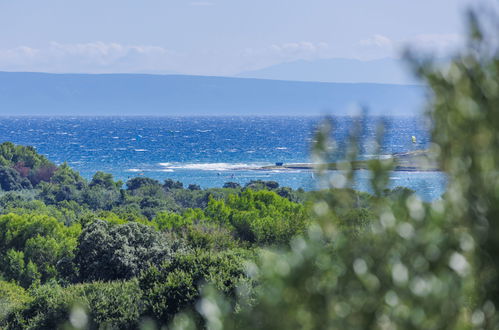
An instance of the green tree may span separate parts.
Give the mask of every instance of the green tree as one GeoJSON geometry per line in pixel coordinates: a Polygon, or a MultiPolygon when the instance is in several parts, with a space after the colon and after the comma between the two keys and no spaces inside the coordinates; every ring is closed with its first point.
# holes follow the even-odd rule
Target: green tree
{"type": "Polygon", "coordinates": [[[0,145],[0,165],[9,167],[13,167],[17,164],[21,163],[26,167],[30,169],[36,169],[53,165],[46,157],[37,153],[34,147],[30,146],[26,146],[16,145],[10,142],[5,142],[0,145]]]}
{"type": "Polygon", "coordinates": [[[163,187],[166,191],[174,189],[183,189],[183,183],[178,181],[175,181],[171,179],[166,179],[164,182],[163,187]]]}
{"type": "Polygon", "coordinates": [[[20,309],[24,307],[31,299],[31,298],[25,289],[13,283],[0,280],[0,325],[2,320],[4,320],[11,311],[20,309]]]}
{"type": "Polygon", "coordinates": [[[80,190],[85,184],[85,180],[80,176],[78,172],[74,171],[67,163],[64,163],[60,166],[59,166],[53,177],[51,178],[51,182],[57,184],[69,186],[75,186],[80,190]]]}
{"type": "Polygon", "coordinates": [[[91,187],[97,186],[108,190],[113,190],[121,188],[121,187],[123,183],[120,181],[115,182],[112,174],[106,173],[99,171],[94,174],[94,175],[89,185],[91,187]]]}
{"type": "Polygon", "coordinates": [[[272,191],[262,190],[255,192],[250,189],[246,189],[240,195],[232,194],[227,197],[227,201],[211,199],[205,211],[206,215],[214,222],[225,226],[229,225],[233,228],[237,237],[243,240],[260,244],[287,244],[293,236],[298,234],[305,230],[307,214],[304,206],[300,204],[294,203],[285,198],[281,197],[272,191]]]}
{"type": "Polygon", "coordinates": [[[175,241],[167,242],[165,236],[158,232],[154,228],[137,223],[128,223],[117,225],[101,220],[97,220],[85,227],[78,240],[78,248],[76,254],[75,262],[79,270],[79,276],[82,281],[128,279],[136,276],[150,265],[158,265],[170,258],[173,254],[182,249],[180,243],[175,241]]]}
{"type": "Polygon", "coordinates": [[[131,191],[137,190],[144,187],[151,186],[161,187],[161,184],[156,180],[150,178],[144,177],[138,177],[130,179],[126,183],[127,189],[131,191]]]}
{"type": "Polygon", "coordinates": [[[0,190],[9,191],[16,190],[29,189],[33,188],[29,180],[23,177],[14,169],[4,166],[0,166],[0,190]]]}
{"type": "Polygon", "coordinates": [[[4,272],[8,280],[14,280],[26,287],[39,280],[45,282],[51,279],[56,279],[60,276],[57,266],[59,261],[66,258],[72,259],[78,236],[81,230],[78,224],[67,227],[55,219],[45,215],[28,214],[23,215],[9,214],[0,216],[0,252],[4,257],[0,258],[0,270],[4,272]]]}

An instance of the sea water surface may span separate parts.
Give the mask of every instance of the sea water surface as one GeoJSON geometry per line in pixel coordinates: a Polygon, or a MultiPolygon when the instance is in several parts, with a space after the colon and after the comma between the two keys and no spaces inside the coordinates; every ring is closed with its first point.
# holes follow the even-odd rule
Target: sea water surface
{"type": "MultiPolygon", "coordinates": [[[[116,179],[125,180],[141,175],[161,180],[169,178],[188,184],[198,184],[202,187],[219,187],[229,181],[245,184],[251,180],[274,180],[285,186],[308,190],[317,189],[317,181],[311,170],[255,170],[255,168],[280,162],[289,163],[304,163],[311,162],[310,152],[315,130],[322,119],[317,117],[94,117],[0,117],[0,142],[9,141],[18,144],[34,146],[40,152],[57,164],[66,162],[88,179],[97,171],[112,173],[116,179]]],[[[375,135],[381,121],[384,127],[384,136],[381,153],[388,154],[427,148],[430,141],[428,128],[420,118],[393,117],[389,118],[366,117],[360,126],[361,158],[371,158],[375,152],[375,135]],[[417,137],[417,143],[412,143],[412,136],[417,137]]],[[[446,178],[442,172],[394,172],[390,179],[390,187],[403,186],[413,189],[425,200],[438,199],[445,190],[446,178]]],[[[335,117],[333,135],[340,159],[349,135],[357,120],[350,117],[335,117]]],[[[358,171],[354,188],[369,191],[369,172],[358,171]]]]}

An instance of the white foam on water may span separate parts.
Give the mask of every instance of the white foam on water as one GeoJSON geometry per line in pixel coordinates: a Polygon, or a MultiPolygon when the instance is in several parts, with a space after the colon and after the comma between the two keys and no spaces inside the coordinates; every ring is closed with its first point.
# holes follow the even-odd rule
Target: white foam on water
{"type": "Polygon", "coordinates": [[[197,163],[177,164],[161,163],[159,164],[169,169],[173,170],[177,169],[190,170],[219,171],[244,170],[249,170],[258,169],[263,165],[259,164],[235,163],[197,163]]]}
{"type": "Polygon", "coordinates": [[[379,159],[381,160],[385,159],[389,159],[393,158],[393,155],[389,154],[375,155],[377,154],[368,154],[364,156],[367,159],[379,159]]]}
{"type": "Polygon", "coordinates": [[[300,173],[304,171],[300,170],[294,170],[285,169],[281,170],[271,170],[268,172],[277,173],[300,173]]]}

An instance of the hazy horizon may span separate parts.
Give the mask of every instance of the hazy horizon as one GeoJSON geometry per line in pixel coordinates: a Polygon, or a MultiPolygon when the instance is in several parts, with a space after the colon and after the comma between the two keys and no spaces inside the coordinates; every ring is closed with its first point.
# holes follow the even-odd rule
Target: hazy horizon
{"type": "MultiPolygon", "coordinates": [[[[0,16],[4,33],[0,33],[0,71],[63,73],[137,73],[218,76],[235,76],[298,61],[320,62],[324,60],[341,59],[369,61],[383,59],[398,60],[402,51],[407,45],[442,57],[462,44],[464,31],[461,18],[470,5],[491,4],[490,0],[397,1],[383,0],[375,2],[364,0],[354,3],[321,0],[317,2],[255,1],[248,3],[225,0],[165,2],[153,0],[147,7],[129,0],[100,2],[94,0],[70,3],[60,0],[51,0],[42,3],[34,1],[0,3],[0,16]]],[[[300,80],[310,80],[296,72],[290,72],[300,80]]]]}

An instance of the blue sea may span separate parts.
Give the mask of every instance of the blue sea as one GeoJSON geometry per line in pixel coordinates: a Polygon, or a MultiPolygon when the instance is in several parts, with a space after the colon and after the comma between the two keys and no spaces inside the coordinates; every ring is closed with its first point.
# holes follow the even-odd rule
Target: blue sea
{"type": "MultiPolygon", "coordinates": [[[[311,163],[310,151],[316,129],[322,119],[317,117],[94,117],[0,117],[0,142],[9,141],[17,144],[30,145],[56,163],[66,162],[88,179],[97,171],[112,173],[116,179],[126,180],[141,175],[161,180],[169,178],[181,181],[186,185],[194,183],[204,187],[220,187],[226,182],[231,181],[244,184],[252,180],[274,180],[285,186],[310,190],[317,189],[317,181],[311,170],[255,170],[255,168],[280,162],[289,163],[311,163]]],[[[430,141],[428,127],[421,118],[395,117],[389,118],[365,117],[360,126],[360,158],[372,158],[376,150],[374,142],[377,130],[383,122],[384,132],[381,155],[427,148],[430,141]],[[418,139],[415,145],[411,139],[412,135],[418,139]]],[[[439,172],[394,172],[391,177],[390,187],[403,186],[413,189],[425,200],[437,200],[446,189],[446,176],[439,172]]],[[[337,158],[341,158],[350,133],[357,121],[350,117],[335,117],[332,136],[336,142],[337,158]]],[[[369,191],[369,172],[359,170],[354,187],[360,190],[369,191]]]]}

